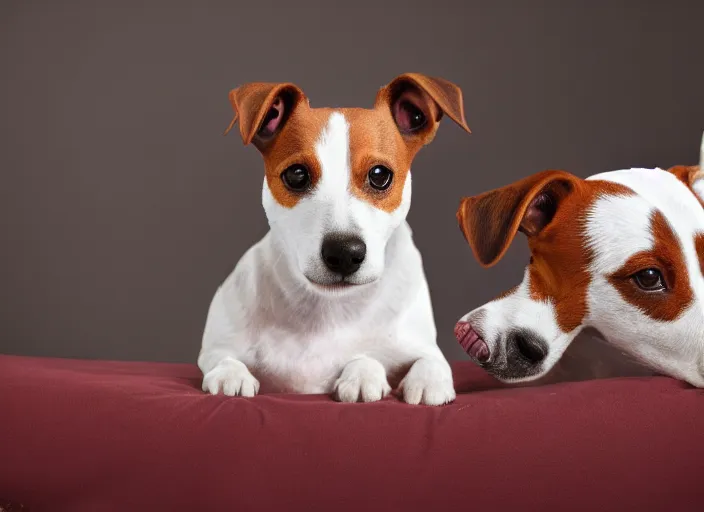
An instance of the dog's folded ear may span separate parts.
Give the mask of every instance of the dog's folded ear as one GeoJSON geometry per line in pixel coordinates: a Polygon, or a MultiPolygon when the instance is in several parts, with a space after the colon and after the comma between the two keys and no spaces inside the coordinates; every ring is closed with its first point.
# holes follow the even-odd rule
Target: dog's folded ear
{"type": "Polygon", "coordinates": [[[244,145],[254,141],[255,145],[265,144],[281,131],[293,110],[303,101],[307,102],[307,98],[301,89],[292,83],[258,83],[249,83],[232,90],[228,95],[234,112],[233,119],[225,131],[225,136],[239,119],[240,132],[244,145]]]}
{"type": "Polygon", "coordinates": [[[432,77],[417,73],[406,73],[397,77],[388,84],[380,89],[376,97],[375,108],[389,108],[396,124],[401,133],[404,137],[420,139],[424,145],[432,141],[441,118],[445,114],[466,131],[471,133],[465,119],[462,92],[458,86],[444,79],[432,77]]]}
{"type": "Polygon", "coordinates": [[[671,167],[668,171],[672,173],[680,180],[691,189],[703,207],[704,205],[704,136],[703,134],[700,149],[699,166],[686,166],[682,165],[671,167]]]}
{"type": "Polygon", "coordinates": [[[528,177],[507,186],[475,196],[462,198],[457,214],[458,223],[463,234],[472,249],[475,257],[482,266],[489,267],[498,262],[506,252],[517,232],[520,231],[530,237],[536,236],[551,223],[558,211],[561,201],[567,197],[581,179],[565,171],[555,170],[547,170],[528,177]]]}

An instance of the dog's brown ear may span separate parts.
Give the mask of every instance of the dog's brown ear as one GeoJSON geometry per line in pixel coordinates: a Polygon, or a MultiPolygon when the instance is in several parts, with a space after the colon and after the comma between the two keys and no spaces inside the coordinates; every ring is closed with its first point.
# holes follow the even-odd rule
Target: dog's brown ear
{"type": "Polygon", "coordinates": [[[444,79],[432,77],[417,73],[406,73],[397,77],[378,91],[375,103],[375,108],[389,108],[395,122],[402,135],[411,138],[418,138],[425,144],[431,142],[444,113],[466,131],[471,133],[465,119],[462,92],[458,86],[444,79]]]}
{"type": "Polygon", "coordinates": [[[688,166],[680,165],[669,168],[667,171],[673,174],[686,185],[687,185],[704,207],[704,171],[701,170],[701,166],[688,166]]]}
{"type": "Polygon", "coordinates": [[[700,148],[700,159],[698,166],[686,166],[682,165],[671,167],[668,171],[675,175],[680,180],[689,187],[698,199],[700,203],[704,206],[704,135],[703,135],[700,148]]]}
{"type": "Polygon", "coordinates": [[[233,120],[224,132],[225,136],[239,119],[240,133],[244,144],[246,145],[253,141],[264,143],[273,138],[283,127],[291,113],[302,101],[308,101],[301,89],[292,83],[249,83],[232,90],[228,95],[234,112],[233,120]]]}
{"type": "Polygon", "coordinates": [[[476,258],[483,267],[490,267],[501,259],[510,245],[518,230],[530,237],[538,235],[553,219],[561,202],[573,189],[579,178],[567,172],[558,170],[548,170],[533,175],[507,186],[475,196],[462,198],[457,214],[459,225],[476,258]]]}

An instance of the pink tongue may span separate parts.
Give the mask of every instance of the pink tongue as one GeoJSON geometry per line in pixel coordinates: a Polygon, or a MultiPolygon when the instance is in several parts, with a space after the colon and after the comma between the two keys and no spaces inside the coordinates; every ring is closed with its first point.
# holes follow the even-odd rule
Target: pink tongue
{"type": "Polygon", "coordinates": [[[484,362],[488,360],[489,356],[489,349],[485,342],[474,330],[468,322],[458,322],[455,327],[454,332],[457,340],[465,351],[473,358],[480,362],[484,362]]]}

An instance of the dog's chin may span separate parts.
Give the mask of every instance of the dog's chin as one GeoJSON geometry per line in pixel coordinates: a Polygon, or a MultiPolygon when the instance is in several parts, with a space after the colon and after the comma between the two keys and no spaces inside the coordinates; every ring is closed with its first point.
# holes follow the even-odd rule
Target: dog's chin
{"type": "Polygon", "coordinates": [[[515,384],[530,383],[538,380],[545,376],[548,372],[540,371],[533,374],[513,374],[509,372],[504,371],[495,373],[488,369],[489,373],[498,380],[506,384],[515,384]]]}
{"type": "Polygon", "coordinates": [[[376,281],[378,279],[359,279],[355,280],[351,279],[333,278],[321,279],[305,275],[305,276],[310,288],[321,294],[332,295],[348,293],[352,293],[365,288],[376,281]]]}
{"type": "Polygon", "coordinates": [[[543,365],[538,365],[527,367],[523,367],[520,365],[507,365],[505,361],[499,362],[490,361],[486,363],[481,363],[477,362],[485,371],[501,382],[507,384],[520,384],[533,382],[539,380],[549,373],[550,368],[547,368],[543,365]]]}

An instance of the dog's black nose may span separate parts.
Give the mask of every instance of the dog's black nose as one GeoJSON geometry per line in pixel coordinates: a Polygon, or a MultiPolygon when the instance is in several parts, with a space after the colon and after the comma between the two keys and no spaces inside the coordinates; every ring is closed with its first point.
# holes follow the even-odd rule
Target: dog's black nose
{"type": "Polygon", "coordinates": [[[542,362],[548,356],[548,349],[546,343],[541,337],[534,333],[529,331],[522,330],[511,333],[508,339],[507,352],[509,360],[521,359],[531,365],[536,365],[542,362]]]}
{"type": "Polygon", "coordinates": [[[356,272],[360,267],[365,258],[366,252],[366,246],[363,240],[356,236],[350,235],[332,235],[327,237],[323,241],[321,255],[326,266],[332,271],[344,277],[348,276],[356,272]]]}

